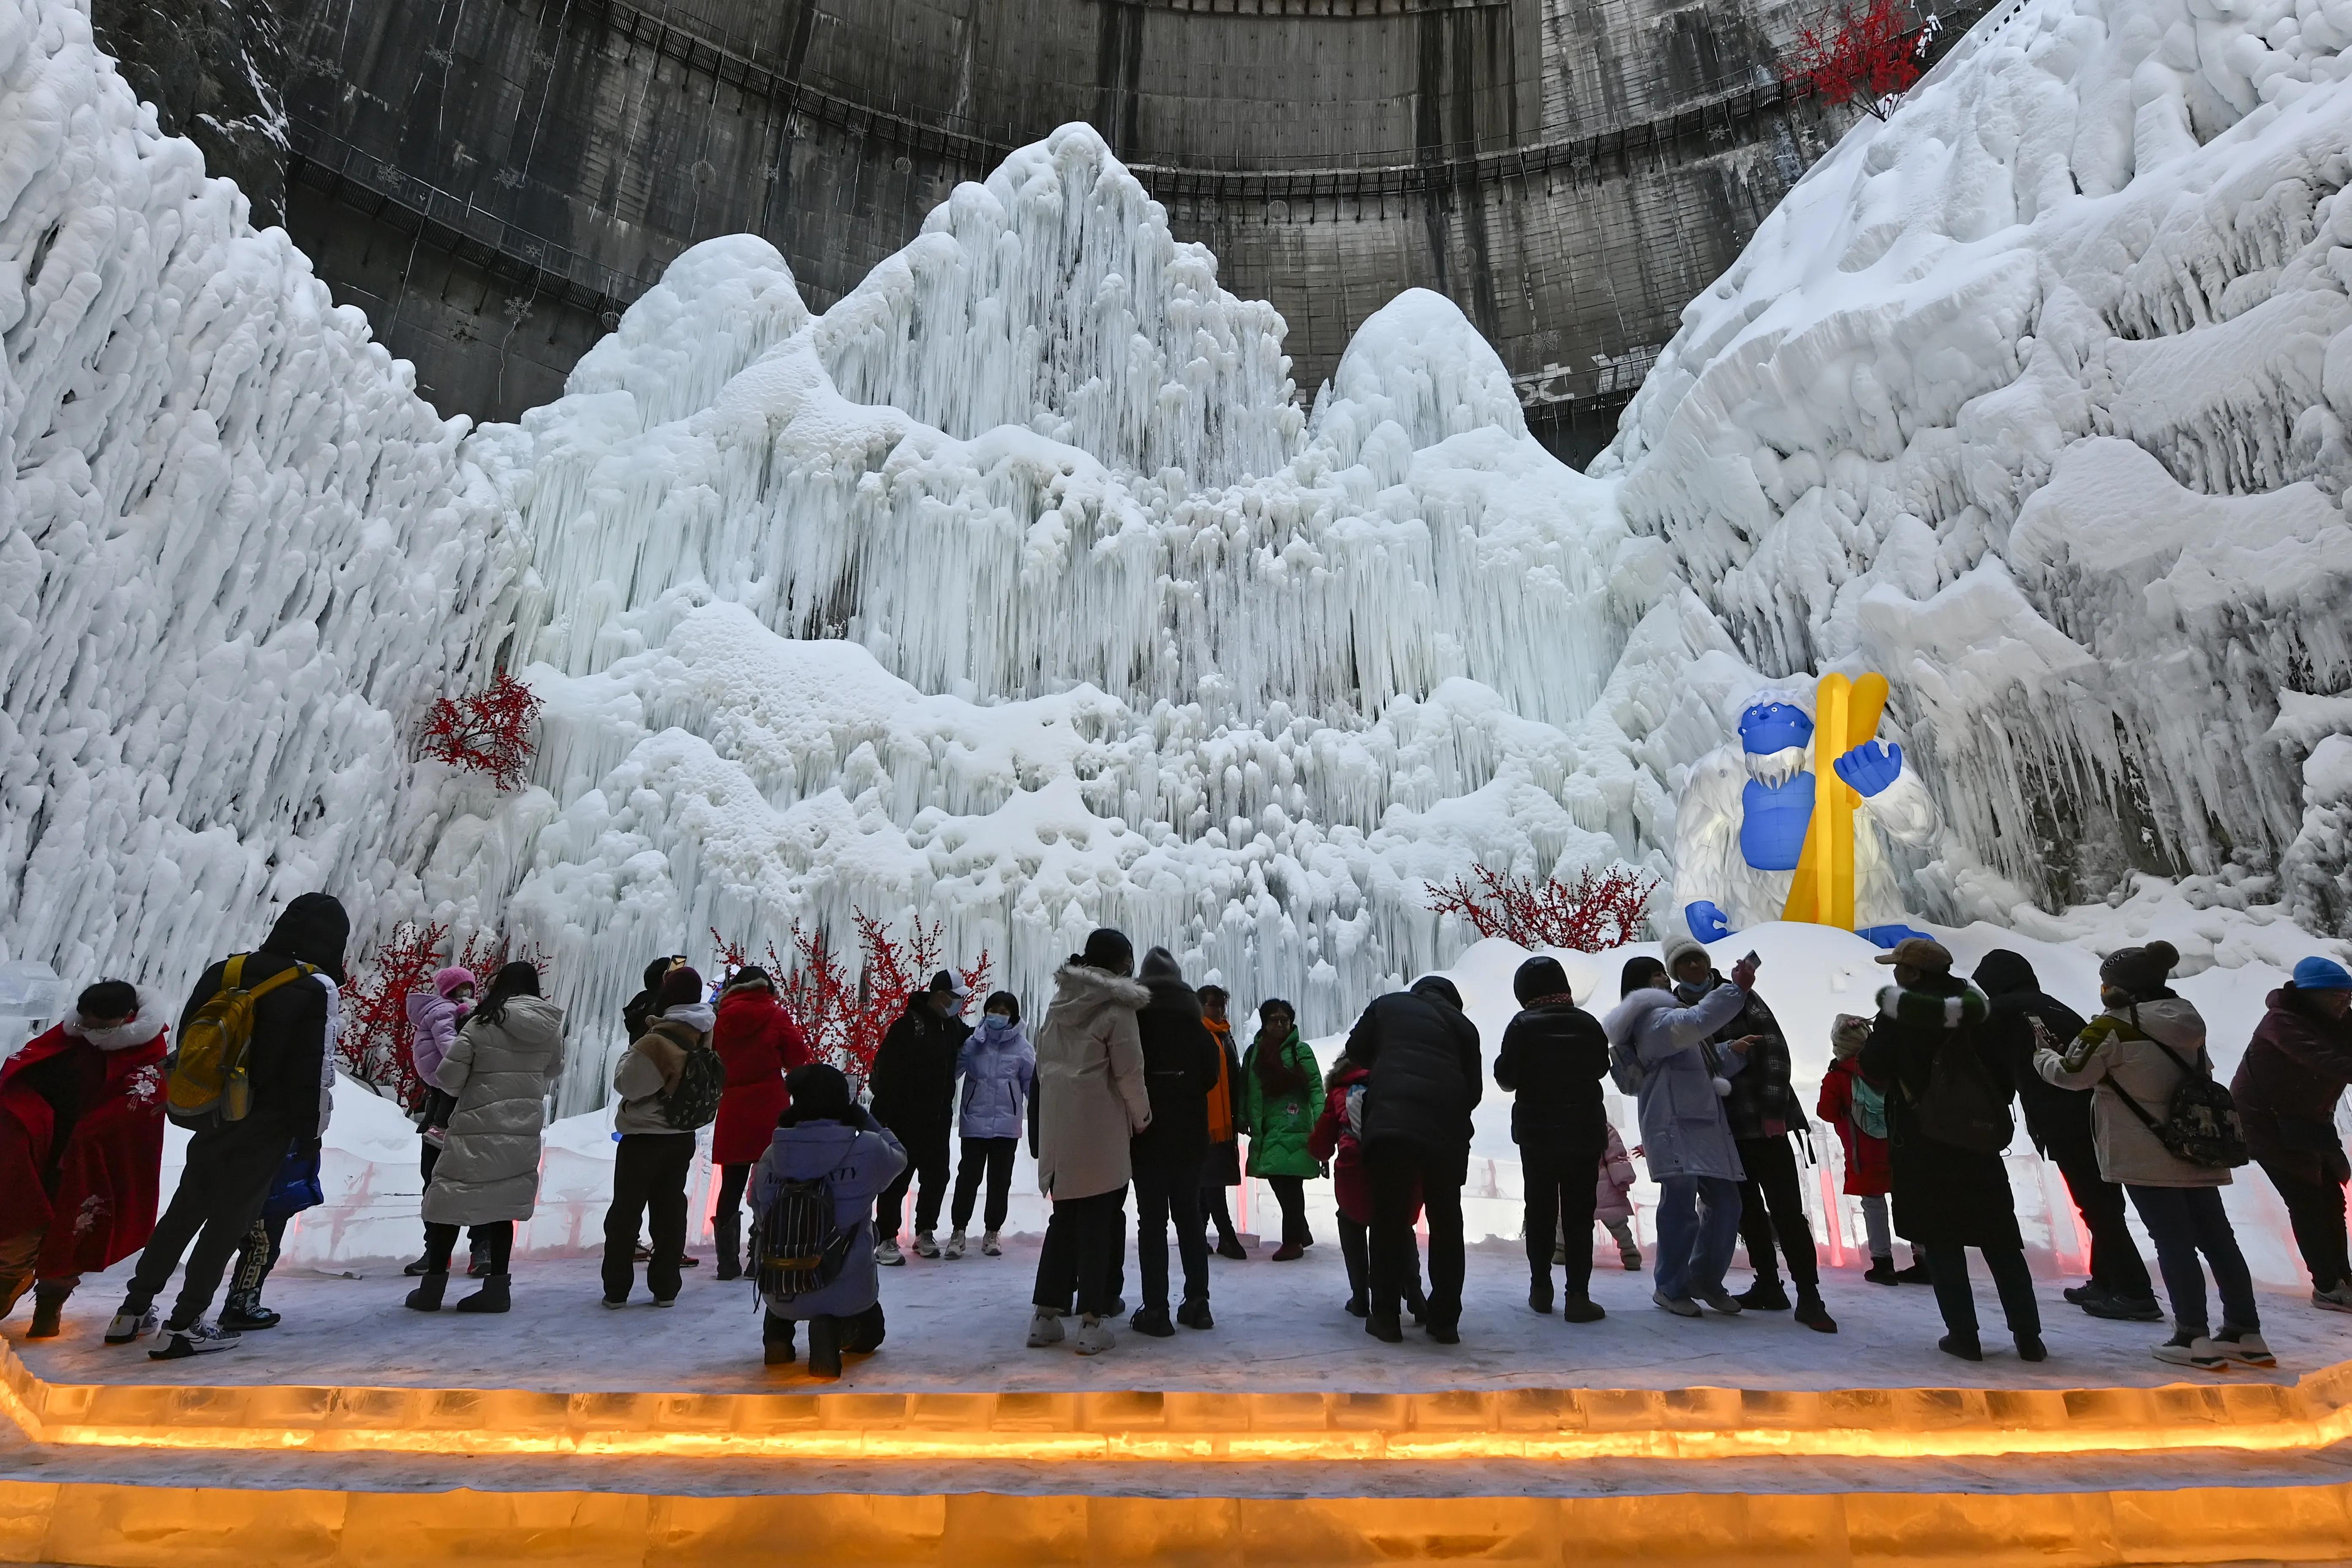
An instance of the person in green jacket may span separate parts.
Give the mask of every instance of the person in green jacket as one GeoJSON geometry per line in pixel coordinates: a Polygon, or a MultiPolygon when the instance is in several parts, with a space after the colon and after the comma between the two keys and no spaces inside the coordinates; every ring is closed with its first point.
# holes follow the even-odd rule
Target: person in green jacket
{"type": "Polygon", "coordinates": [[[1272,1257],[1276,1261],[1297,1259],[1314,1240],[1305,1215],[1303,1181],[1321,1171],[1309,1148],[1310,1137],[1323,1100],[1323,1080],[1315,1058],[1297,1030],[1295,1009],[1286,1001],[1269,998],[1259,1006],[1260,1027],[1242,1063],[1244,1113],[1250,1136],[1247,1173],[1265,1180],[1283,1211],[1283,1241],[1272,1257]]]}

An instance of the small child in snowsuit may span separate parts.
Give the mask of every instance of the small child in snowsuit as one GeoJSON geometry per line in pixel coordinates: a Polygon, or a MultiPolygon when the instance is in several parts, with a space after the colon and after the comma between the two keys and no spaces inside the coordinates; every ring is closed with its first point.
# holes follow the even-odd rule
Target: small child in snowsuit
{"type": "Polygon", "coordinates": [[[1622,1265],[1626,1271],[1640,1271],[1643,1258],[1633,1230],[1633,1212],[1629,1194],[1636,1178],[1632,1161],[1613,1123],[1608,1127],[1606,1147],[1598,1170],[1595,1215],[1619,1246],[1622,1265]]]}
{"type": "Polygon", "coordinates": [[[1869,1018],[1840,1014],[1832,1026],[1832,1063],[1823,1078],[1815,1113],[1837,1131],[1844,1153],[1843,1193],[1860,1199],[1872,1265],[1864,1277],[1874,1283],[1895,1286],[1920,1269],[1898,1273],[1895,1266],[1887,1195],[1891,1190],[1891,1165],[1885,1097],[1860,1071],[1860,1053],[1872,1028],[1869,1018]]]}
{"type": "MultiPolygon", "coordinates": [[[[1360,1142],[1363,1099],[1370,1069],[1353,1064],[1342,1054],[1326,1079],[1325,1105],[1309,1135],[1309,1153],[1328,1167],[1333,1180],[1341,1246],[1351,1294],[1344,1310],[1357,1318],[1369,1315],[1369,1231],[1372,1208],[1370,1180],[1362,1166],[1360,1142]]],[[[1420,1283],[1418,1250],[1405,1273],[1404,1303],[1417,1322],[1424,1316],[1425,1300],[1420,1283]]]]}

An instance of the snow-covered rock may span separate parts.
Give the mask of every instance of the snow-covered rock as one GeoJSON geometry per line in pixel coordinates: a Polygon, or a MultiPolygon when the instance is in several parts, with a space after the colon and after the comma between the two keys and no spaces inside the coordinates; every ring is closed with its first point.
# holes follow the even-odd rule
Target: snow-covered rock
{"type": "Polygon", "coordinates": [[[1594,474],[1616,478],[1629,526],[1662,537],[1744,655],[1769,672],[1868,666],[1886,671],[1958,843],[1919,889],[1932,905],[1994,912],[2027,891],[2063,903],[2122,889],[2131,869],[2264,878],[2295,844],[2289,889],[2307,922],[2339,927],[2347,887],[2327,784],[2297,777],[2315,733],[2270,734],[2283,709],[2352,688],[2352,535],[2343,513],[2352,403],[2352,10],[2310,0],[2022,0],[1981,22],[1884,123],[1865,120],[1808,174],[1723,278],[1692,304],[1594,474]]]}

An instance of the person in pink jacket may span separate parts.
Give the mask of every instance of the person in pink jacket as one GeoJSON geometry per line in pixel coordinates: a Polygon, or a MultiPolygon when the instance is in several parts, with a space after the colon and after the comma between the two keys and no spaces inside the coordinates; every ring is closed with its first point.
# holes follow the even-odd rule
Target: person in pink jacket
{"type": "Polygon", "coordinates": [[[1643,1258],[1633,1230],[1633,1210],[1629,1194],[1636,1176],[1631,1159],[1613,1123],[1608,1128],[1605,1150],[1597,1174],[1595,1216],[1616,1240],[1625,1271],[1640,1271],[1643,1258]]]}
{"type": "MultiPolygon", "coordinates": [[[[472,1007],[477,987],[476,976],[467,968],[450,965],[436,972],[432,991],[419,990],[408,994],[404,1005],[411,1029],[412,1064],[425,1091],[419,1123],[422,1142],[420,1165],[423,1180],[428,1188],[444,1147],[447,1120],[456,1108],[456,1098],[438,1088],[435,1078],[472,1007]]],[[[486,1268],[483,1247],[476,1247],[467,1273],[479,1276],[486,1268]]],[[[422,1257],[404,1267],[404,1275],[419,1278],[427,1271],[427,1259],[422,1257]]]]}

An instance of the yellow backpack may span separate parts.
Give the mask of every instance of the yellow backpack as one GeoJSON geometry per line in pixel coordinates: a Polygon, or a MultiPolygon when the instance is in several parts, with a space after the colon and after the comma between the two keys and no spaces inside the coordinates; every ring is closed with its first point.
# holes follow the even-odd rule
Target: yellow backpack
{"type": "Polygon", "coordinates": [[[199,1127],[215,1121],[243,1121],[251,1107],[248,1061],[257,1000],[283,985],[318,973],[312,966],[299,962],[247,989],[241,983],[247,954],[235,954],[226,961],[219,986],[181,1030],[176,1047],[166,1060],[168,1117],[183,1127],[199,1127]]]}

